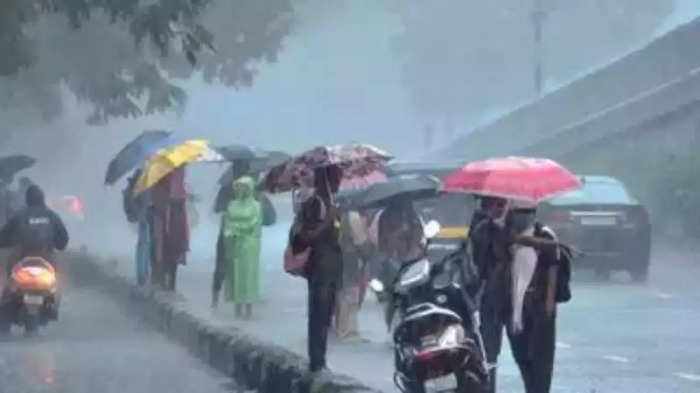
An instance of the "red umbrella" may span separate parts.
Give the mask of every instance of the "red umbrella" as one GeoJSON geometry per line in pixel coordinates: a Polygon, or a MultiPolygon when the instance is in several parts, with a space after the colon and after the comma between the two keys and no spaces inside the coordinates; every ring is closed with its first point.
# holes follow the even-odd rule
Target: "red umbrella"
{"type": "Polygon", "coordinates": [[[443,191],[455,191],[520,200],[536,203],[559,194],[575,190],[581,187],[580,179],[559,164],[549,159],[516,157],[507,157],[474,162],[447,176],[443,182],[443,191]]]}

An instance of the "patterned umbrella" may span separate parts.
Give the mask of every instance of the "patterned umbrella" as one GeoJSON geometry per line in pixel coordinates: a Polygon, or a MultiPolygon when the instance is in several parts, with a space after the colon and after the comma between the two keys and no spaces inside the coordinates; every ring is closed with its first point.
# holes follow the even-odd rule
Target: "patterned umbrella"
{"type": "Polygon", "coordinates": [[[267,190],[274,193],[286,192],[298,187],[314,187],[314,169],[337,165],[343,172],[343,182],[351,182],[356,178],[363,178],[376,171],[381,171],[392,157],[389,153],[370,145],[362,144],[351,144],[349,145],[325,146],[317,147],[291,159],[286,162],[271,169],[264,179],[264,185],[267,190]]]}

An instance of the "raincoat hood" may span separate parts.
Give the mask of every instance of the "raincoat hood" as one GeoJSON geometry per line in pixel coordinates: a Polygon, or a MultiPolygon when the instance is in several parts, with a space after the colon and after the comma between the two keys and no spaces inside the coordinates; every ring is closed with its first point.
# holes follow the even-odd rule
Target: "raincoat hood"
{"type": "Polygon", "coordinates": [[[233,182],[234,192],[234,200],[242,201],[246,202],[254,199],[255,186],[255,182],[251,177],[247,176],[243,176],[233,182]]]}

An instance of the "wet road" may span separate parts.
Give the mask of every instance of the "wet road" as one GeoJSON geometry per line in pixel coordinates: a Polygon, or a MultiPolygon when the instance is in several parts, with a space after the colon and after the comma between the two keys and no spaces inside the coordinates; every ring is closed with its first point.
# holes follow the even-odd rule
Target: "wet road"
{"type": "MultiPolygon", "coordinates": [[[[608,283],[593,282],[587,272],[577,272],[573,286],[574,299],[559,308],[556,365],[552,393],[681,393],[700,392],[700,252],[670,248],[655,245],[650,280],[646,285],[633,284],[622,274],[608,283]]],[[[209,308],[212,261],[193,261],[180,275],[179,289],[186,298],[192,310],[203,318],[210,318],[222,325],[241,328],[252,334],[306,356],[306,287],[304,281],[285,274],[281,269],[284,243],[289,223],[283,222],[265,230],[262,256],[264,300],[256,309],[252,321],[235,320],[232,306],[223,304],[214,312],[209,308]]],[[[386,344],[386,336],[380,309],[371,296],[360,314],[360,328],[364,341],[346,343],[331,339],[329,347],[329,366],[333,369],[358,378],[367,384],[386,392],[396,392],[392,379],[393,368],[392,353],[386,344]]],[[[523,392],[518,372],[510,354],[509,348],[505,346],[499,368],[499,392],[523,392]]],[[[133,274],[132,263],[124,263],[125,274],[133,274]]]]}
{"type": "Polygon", "coordinates": [[[61,320],[41,331],[38,337],[25,338],[19,329],[0,341],[0,392],[5,393],[149,393],[157,392],[182,393],[222,393],[235,391],[228,385],[231,381],[215,373],[175,344],[168,341],[156,332],[150,331],[134,320],[124,315],[122,308],[100,293],[91,288],[73,288],[66,291],[62,306],[61,320]]]}
{"type": "MultiPolygon", "coordinates": [[[[577,272],[573,301],[559,308],[556,364],[552,393],[683,393],[700,392],[700,272],[700,254],[678,253],[659,249],[654,259],[651,279],[647,285],[632,284],[621,274],[608,283],[591,282],[586,272],[577,272]]],[[[182,291],[203,318],[212,318],[225,324],[240,327],[252,334],[284,346],[305,356],[306,330],[306,291],[303,281],[269,269],[266,279],[268,292],[265,302],[259,306],[252,321],[235,320],[232,307],[223,305],[213,313],[208,308],[210,273],[192,272],[182,275],[182,291]]],[[[355,376],[368,384],[385,392],[397,392],[391,379],[393,368],[391,349],[386,345],[386,337],[379,307],[371,296],[360,315],[360,327],[364,342],[341,342],[332,339],[329,348],[329,364],[332,369],[355,376]]],[[[523,392],[519,374],[506,345],[501,358],[498,384],[501,392],[523,392]]]]}

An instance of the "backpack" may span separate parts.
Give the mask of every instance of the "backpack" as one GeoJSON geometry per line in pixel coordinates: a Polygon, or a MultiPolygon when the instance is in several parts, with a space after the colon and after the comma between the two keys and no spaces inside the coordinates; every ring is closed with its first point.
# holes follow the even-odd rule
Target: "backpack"
{"type": "MultiPolygon", "coordinates": [[[[312,250],[310,246],[300,251],[299,252],[299,247],[295,247],[295,243],[297,235],[302,226],[302,220],[304,209],[302,208],[296,215],[289,232],[288,242],[284,252],[283,262],[284,264],[284,270],[290,275],[306,278],[309,267],[310,258],[312,250]]],[[[321,200],[321,217],[325,216],[326,209],[325,205],[321,200]]]]}
{"type": "MultiPolygon", "coordinates": [[[[570,301],[572,297],[570,283],[572,275],[572,266],[570,253],[564,248],[560,247],[557,253],[557,262],[558,264],[556,290],[555,299],[557,303],[566,303],[570,301]]],[[[549,228],[540,223],[536,223],[535,228],[535,236],[547,238],[551,240],[556,240],[556,234],[549,228]]]]}

